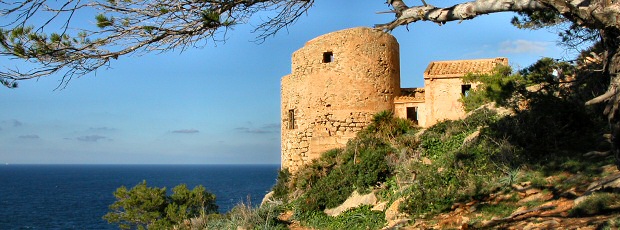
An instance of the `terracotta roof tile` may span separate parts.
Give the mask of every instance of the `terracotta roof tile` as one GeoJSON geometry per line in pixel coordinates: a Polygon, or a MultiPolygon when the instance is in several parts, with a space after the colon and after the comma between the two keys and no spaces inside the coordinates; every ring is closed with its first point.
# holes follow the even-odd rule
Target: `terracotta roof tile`
{"type": "Polygon", "coordinates": [[[424,73],[424,78],[442,78],[461,77],[468,73],[488,73],[492,71],[498,64],[508,65],[508,58],[501,58],[485,59],[464,60],[448,61],[439,61],[431,62],[428,66],[424,73]]]}

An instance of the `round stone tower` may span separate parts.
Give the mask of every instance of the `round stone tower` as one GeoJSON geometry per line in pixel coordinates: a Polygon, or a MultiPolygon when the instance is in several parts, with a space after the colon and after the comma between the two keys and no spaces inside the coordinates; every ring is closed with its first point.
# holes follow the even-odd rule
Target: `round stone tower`
{"type": "Polygon", "coordinates": [[[384,110],[392,110],[394,97],[400,94],[399,44],[394,37],[387,33],[370,28],[360,27],[329,33],[308,41],[303,47],[292,54],[292,73],[282,78],[281,87],[281,110],[282,122],[281,153],[282,167],[294,172],[301,166],[318,157],[322,152],[334,148],[342,147],[371,121],[374,114],[384,110]]]}

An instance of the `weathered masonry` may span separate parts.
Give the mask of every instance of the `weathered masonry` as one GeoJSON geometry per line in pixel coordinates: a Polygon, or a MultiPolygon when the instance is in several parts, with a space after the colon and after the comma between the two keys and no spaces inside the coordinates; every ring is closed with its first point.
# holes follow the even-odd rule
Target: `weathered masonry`
{"type": "Polygon", "coordinates": [[[497,65],[508,65],[508,58],[494,58],[492,59],[458,60],[456,61],[439,61],[431,62],[426,69],[423,75],[425,88],[402,88],[400,95],[395,98],[394,103],[394,112],[397,117],[406,118],[417,122],[419,126],[424,127],[431,126],[442,120],[453,120],[463,118],[466,114],[459,99],[468,94],[471,89],[475,88],[476,84],[464,83],[461,78],[468,73],[490,73],[497,65]]]}
{"type": "Polygon", "coordinates": [[[410,119],[422,126],[428,126],[445,119],[459,119],[465,114],[458,99],[473,87],[462,83],[461,77],[467,72],[489,72],[498,64],[507,65],[507,59],[503,58],[475,60],[432,62],[424,73],[425,88],[400,88],[400,72],[399,45],[395,38],[387,33],[369,28],[360,27],[326,34],[309,41],[292,55],[292,73],[282,78],[281,87],[281,153],[282,167],[294,172],[301,166],[315,158],[328,149],[342,147],[371,121],[374,114],[384,110],[393,110],[397,116],[410,119]]]}

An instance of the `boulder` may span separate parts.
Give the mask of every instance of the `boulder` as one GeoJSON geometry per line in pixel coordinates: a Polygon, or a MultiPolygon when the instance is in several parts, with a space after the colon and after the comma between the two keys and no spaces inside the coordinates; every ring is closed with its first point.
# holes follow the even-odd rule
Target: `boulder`
{"type": "Polygon", "coordinates": [[[272,192],[267,193],[264,197],[261,202],[261,206],[265,205],[267,203],[271,203],[273,198],[274,192],[275,191],[270,191],[272,192]]]}
{"type": "Polygon", "coordinates": [[[346,211],[353,208],[358,207],[362,205],[372,205],[376,204],[377,200],[376,196],[375,196],[374,192],[368,193],[370,194],[361,195],[356,191],[355,190],[352,194],[344,203],[337,207],[332,209],[327,209],[323,212],[330,216],[337,216],[346,211]]]}
{"type": "Polygon", "coordinates": [[[385,211],[385,218],[387,222],[387,227],[383,229],[397,229],[399,225],[403,224],[408,223],[409,219],[407,215],[400,212],[399,213],[399,208],[400,204],[405,200],[401,197],[394,201],[385,211]]]}

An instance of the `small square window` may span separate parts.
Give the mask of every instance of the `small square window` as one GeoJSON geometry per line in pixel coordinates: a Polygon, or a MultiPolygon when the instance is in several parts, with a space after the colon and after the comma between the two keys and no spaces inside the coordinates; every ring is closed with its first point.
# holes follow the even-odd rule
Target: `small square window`
{"type": "Polygon", "coordinates": [[[324,52],[323,55],[323,63],[329,63],[334,61],[334,57],[333,52],[324,52]]]}

